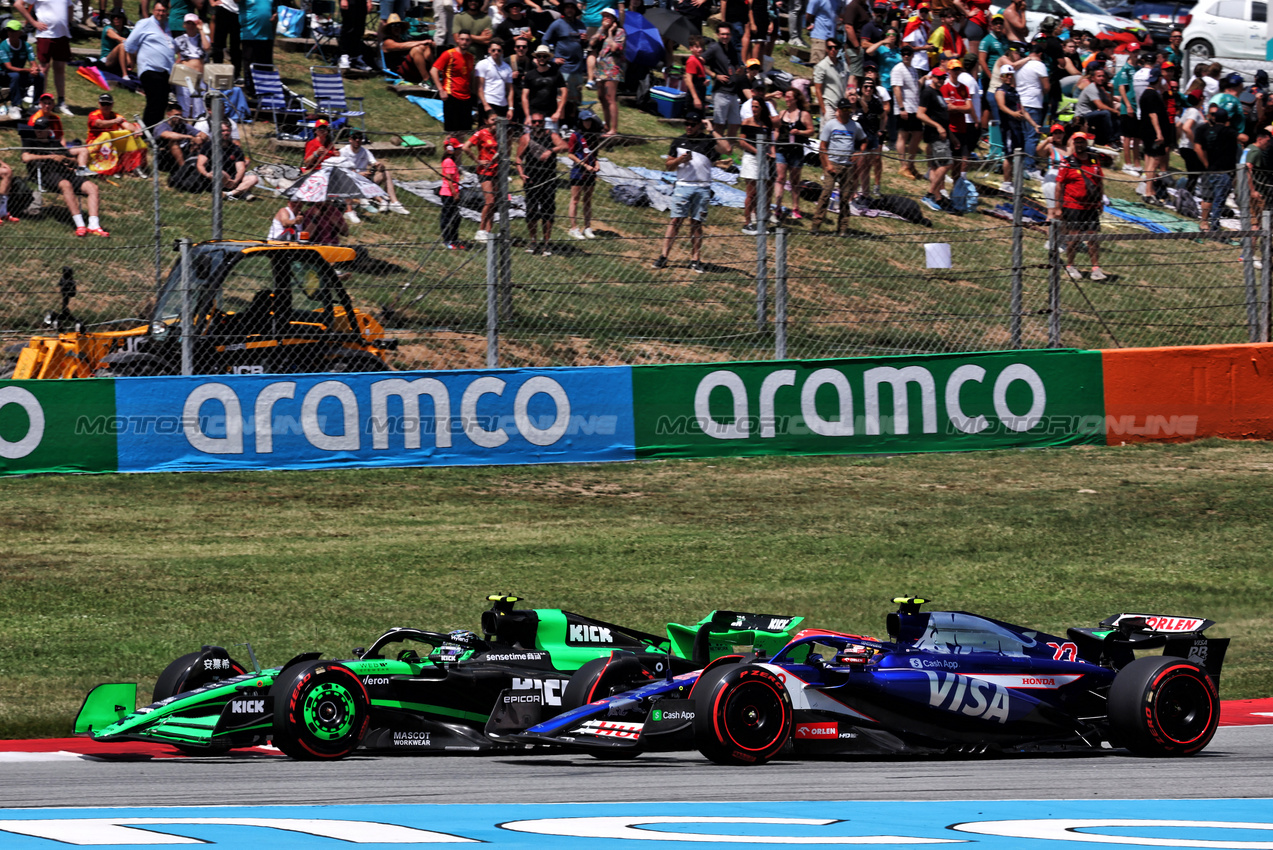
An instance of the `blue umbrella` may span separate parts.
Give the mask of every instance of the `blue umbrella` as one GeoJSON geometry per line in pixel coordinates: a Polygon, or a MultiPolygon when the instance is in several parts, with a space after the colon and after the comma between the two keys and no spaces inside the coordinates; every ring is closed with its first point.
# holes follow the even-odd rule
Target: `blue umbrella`
{"type": "Polygon", "coordinates": [[[625,14],[623,26],[626,36],[625,56],[630,64],[648,67],[658,67],[663,61],[665,52],[663,41],[657,28],[639,13],[630,11],[625,14]]]}

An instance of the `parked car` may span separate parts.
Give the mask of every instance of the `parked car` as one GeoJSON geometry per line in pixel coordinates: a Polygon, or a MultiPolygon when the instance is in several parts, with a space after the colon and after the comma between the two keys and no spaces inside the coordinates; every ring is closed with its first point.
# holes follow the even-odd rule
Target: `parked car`
{"type": "MultiPolygon", "coordinates": [[[[1026,19],[1029,30],[1032,35],[1037,33],[1044,19],[1050,15],[1060,20],[1068,17],[1073,20],[1073,30],[1090,32],[1097,35],[1105,33],[1121,34],[1128,33],[1141,40],[1147,37],[1148,31],[1142,23],[1131,18],[1115,16],[1090,0],[1026,0],[1026,19]]],[[[1002,12],[1003,4],[997,4],[992,10],[996,14],[1002,12]]]]}
{"type": "Polygon", "coordinates": [[[1139,21],[1148,31],[1157,46],[1167,46],[1172,29],[1184,30],[1192,21],[1192,11],[1195,4],[1190,0],[1123,0],[1108,8],[1108,14],[1139,21]]]}
{"type": "Polygon", "coordinates": [[[1185,49],[1196,61],[1215,57],[1230,58],[1265,59],[1267,49],[1267,2],[1263,0],[1204,0],[1193,8],[1190,25],[1183,32],[1185,49]]]}

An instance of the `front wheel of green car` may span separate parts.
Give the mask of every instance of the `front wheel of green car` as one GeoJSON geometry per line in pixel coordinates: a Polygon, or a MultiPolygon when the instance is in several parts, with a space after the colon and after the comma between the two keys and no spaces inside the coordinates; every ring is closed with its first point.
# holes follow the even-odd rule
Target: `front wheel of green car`
{"type": "Polygon", "coordinates": [[[360,743],[367,729],[369,716],[369,699],[361,680],[349,668],[337,663],[317,661],[290,669],[271,688],[274,710],[273,744],[291,758],[302,760],[335,760],[349,755],[360,743]]]}

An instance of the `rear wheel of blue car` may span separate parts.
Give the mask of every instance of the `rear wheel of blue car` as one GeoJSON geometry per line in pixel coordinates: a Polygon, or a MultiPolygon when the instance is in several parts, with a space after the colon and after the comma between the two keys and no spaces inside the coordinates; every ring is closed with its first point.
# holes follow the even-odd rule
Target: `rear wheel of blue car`
{"type": "MultiPolygon", "coordinates": [[[[594,701],[648,683],[654,677],[634,656],[614,654],[608,657],[595,659],[584,664],[571,678],[562,696],[562,711],[568,711],[594,701]]],[[[609,760],[629,759],[639,756],[643,750],[638,746],[618,746],[612,749],[590,751],[598,759],[609,760]]]]}
{"type": "Polygon", "coordinates": [[[369,717],[369,699],[362,681],[349,668],[337,663],[319,661],[291,668],[271,687],[274,709],[273,744],[289,756],[299,760],[334,760],[347,756],[357,747],[366,731],[369,717]]]}
{"type": "Polygon", "coordinates": [[[1156,656],[1137,659],[1118,672],[1109,694],[1109,713],[1113,742],[1141,756],[1183,756],[1201,751],[1211,741],[1218,725],[1220,704],[1215,686],[1204,668],[1187,659],[1156,656]]]}
{"type": "Polygon", "coordinates": [[[697,747],[704,756],[718,764],[762,764],[773,758],[788,742],[792,725],[792,709],[790,697],[781,678],[770,670],[759,666],[731,664],[710,669],[696,682],[692,694],[695,706],[694,732],[697,747]]]}
{"type": "MultiPolygon", "coordinates": [[[[215,651],[205,650],[184,655],[170,663],[159,676],[153,691],[153,701],[158,702],[180,694],[189,692],[221,680],[245,673],[244,668],[219,649],[215,651]]],[[[212,746],[197,746],[173,743],[174,747],[187,755],[196,756],[211,756],[222,755],[230,749],[230,745],[218,743],[212,746]]]]}

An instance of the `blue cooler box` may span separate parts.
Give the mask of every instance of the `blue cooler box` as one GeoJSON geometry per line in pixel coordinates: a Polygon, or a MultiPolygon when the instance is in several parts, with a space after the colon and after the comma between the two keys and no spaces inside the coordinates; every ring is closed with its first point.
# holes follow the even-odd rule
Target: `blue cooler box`
{"type": "Polygon", "coordinates": [[[651,95],[656,105],[660,116],[666,118],[680,118],[684,114],[688,93],[662,86],[653,86],[651,90],[651,95]]]}

